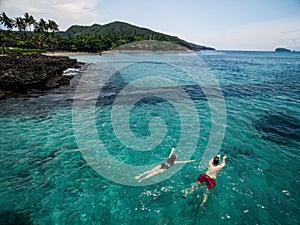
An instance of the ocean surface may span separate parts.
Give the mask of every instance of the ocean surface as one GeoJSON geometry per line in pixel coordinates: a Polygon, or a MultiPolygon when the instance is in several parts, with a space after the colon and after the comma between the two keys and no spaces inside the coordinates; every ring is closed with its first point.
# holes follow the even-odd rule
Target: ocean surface
{"type": "Polygon", "coordinates": [[[85,63],[84,68],[67,70],[65,75],[74,75],[70,85],[47,91],[36,91],[0,101],[0,224],[53,224],[58,225],[73,224],[175,224],[267,224],[300,224],[300,75],[300,53],[228,51],[204,51],[187,53],[116,53],[72,56],[85,63]],[[205,187],[201,186],[186,198],[182,198],[182,191],[196,181],[199,174],[205,172],[207,157],[218,153],[228,156],[225,168],[218,174],[216,187],[211,191],[204,207],[200,207],[205,187]],[[165,161],[174,146],[179,160],[196,159],[196,162],[171,167],[168,171],[138,183],[133,177],[165,161]]]}

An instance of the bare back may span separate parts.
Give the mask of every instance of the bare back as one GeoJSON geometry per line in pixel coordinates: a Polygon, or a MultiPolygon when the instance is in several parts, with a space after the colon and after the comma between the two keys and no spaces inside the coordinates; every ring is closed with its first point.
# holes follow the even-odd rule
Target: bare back
{"type": "Polygon", "coordinates": [[[225,161],[226,157],[225,160],[223,157],[222,163],[219,165],[215,165],[213,164],[213,160],[212,158],[209,162],[208,169],[205,173],[210,177],[214,179],[216,179],[217,175],[222,168],[223,170],[223,168],[225,165],[225,161]]]}

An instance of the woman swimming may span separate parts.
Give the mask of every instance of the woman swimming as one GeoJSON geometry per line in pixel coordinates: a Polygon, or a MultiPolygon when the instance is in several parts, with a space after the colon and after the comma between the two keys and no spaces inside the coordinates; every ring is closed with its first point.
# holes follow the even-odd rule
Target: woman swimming
{"type": "Polygon", "coordinates": [[[178,164],[185,164],[190,162],[194,162],[196,160],[180,161],[176,161],[178,155],[174,154],[175,148],[172,148],[171,152],[169,156],[164,163],[161,164],[146,172],[135,177],[136,181],[137,179],[139,183],[140,182],[151,177],[159,174],[164,172],[172,166],[178,164]]]}

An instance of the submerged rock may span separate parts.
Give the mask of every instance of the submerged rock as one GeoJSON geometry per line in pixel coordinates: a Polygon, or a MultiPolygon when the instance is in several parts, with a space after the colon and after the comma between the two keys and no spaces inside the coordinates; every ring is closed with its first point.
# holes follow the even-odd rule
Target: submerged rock
{"type": "Polygon", "coordinates": [[[297,117],[280,112],[268,112],[267,114],[260,119],[253,122],[253,124],[255,128],[263,133],[263,137],[264,139],[272,141],[278,144],[285,145],[293,145],[299,142],[300,138],[300,121],[297,117]]]}
{"type": "Polygon", "coordinates": [[[33,224],[31,220],[30,216],[31,215],[27,212],[9,211],[3,211],[5,212],[0,212],[0,224],[5,225],[31,225],[33,224]]]}
{"type": "Polygon", "coordinates": [[[19,55],[9,55],[0,57],[0,98],[7,94],[16,92],[23,93],[31,89],[41,89],[41,90],[53,88],[63,85],[69,84],[70,80],[73,76],[63,76],[63,71],[70,67],[74,67],[78,64],[76,59],[70,59],[69,57],[61,56],[47,56],[38,54],[28,55],[21,54],[19,55]]]}

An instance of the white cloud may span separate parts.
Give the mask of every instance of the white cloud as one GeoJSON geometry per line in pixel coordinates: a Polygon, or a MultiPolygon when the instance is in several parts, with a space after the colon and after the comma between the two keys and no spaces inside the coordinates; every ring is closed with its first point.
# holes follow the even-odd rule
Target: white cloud
{"type": "Polygon", "coordinates": [[[32,0],[24,0],[20,1],[16,0],[6,0],[1,3],[1,7],[6,13],[10,17],[22,16],[26,12],[33,15],[36,20],[41,18],[55,20],[60,26],[60,30],[66,30],[70,25],[77,24],[89,24],[96,22],[99,14],[96,8],[97,4],[97,0],[66,0],[62,1],[56,0],[42,0],[38,1],[32,0]]]}
{"type": "Polygon", "coordinates": [[[287,19],[271,21],[252,24],[245,26],[240,26],[222,33],[217,33],[205,34],[198,38],[198,42],[206,43],[219,49],[230,49],[253,50],[275,50],[273,49],[280,46],[289,48],[300,50],[300,17],[287,19]]]}

